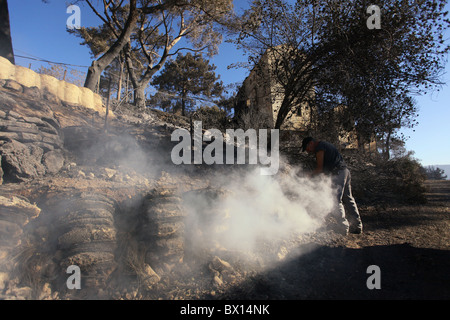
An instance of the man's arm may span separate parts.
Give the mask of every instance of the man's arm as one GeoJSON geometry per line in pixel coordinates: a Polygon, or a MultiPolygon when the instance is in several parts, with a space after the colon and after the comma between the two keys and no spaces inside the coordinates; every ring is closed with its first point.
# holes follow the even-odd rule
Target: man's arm
{"type": "Polygon", "coordinates": [[[323,172],[324,155],[325,151],[323,150],[321,150],[316,153],[316,167],[314,171],[312,173],[313,176],[319,174],[323,172]]]}

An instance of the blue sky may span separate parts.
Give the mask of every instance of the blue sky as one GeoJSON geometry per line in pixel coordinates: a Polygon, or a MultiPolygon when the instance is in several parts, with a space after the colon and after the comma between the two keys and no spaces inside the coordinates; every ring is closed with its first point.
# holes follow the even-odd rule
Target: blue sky
{"type": "MultiPolygon", "coordinates": [[[[66,22],[70,15],[66,11],[68,5],[66,1],[51,0],[47,5],[40,0],[8,0],[12,35],[14,51],[16,55],[29,56],[76,65],[89,66],[92,60],[87,47],[80,45],[80,39],[66,32],[66,22]]],[[[424,165],[439,165],[450,164],[450,87],[446,84],[440,92],[430,94],[416,98],[420,109],[418,118],[419,124],[413,130],[403,128],[402,132],[409,137],[406,141],[406,149],[414,152],[414,156],[424,165]]],[[[223,44],[220,48],[219,54],[210,61],[217,66],[216,73],[220,75],[222,81],[226,84],[243,81],[248,72],[243,69],[227,69],[229,65],[236,62],[243,62],[247,59],[230,44],[223,44]]],[[[81,26],[93,26],[98,25],[100,21],[87,6],[81,3],[81,26]]],[[[16,57],[16,64],[28,67],[30,63],[33,70],[37,69],[42,65],[49,66],[40,62],[16,57]]],[[[443,77],[450,85],[450,64],[447,64],[447,74],[443,77]]],[[[245,0],[239,0],[235,6],[239,8],[245,5],[245,0]]],[[[86,72],[86,68],[76,68],[81,71],[86,72]]]]}

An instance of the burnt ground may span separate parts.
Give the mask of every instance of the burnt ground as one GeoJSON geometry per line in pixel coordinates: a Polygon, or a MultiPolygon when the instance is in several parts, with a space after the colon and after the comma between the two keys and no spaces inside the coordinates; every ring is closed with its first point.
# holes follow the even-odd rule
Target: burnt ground
{"type": "MultiPolygon", "coordinates": [[[[359,206],[365,229],[363,234],[343,236],[330,231],[321,231],[299,237],[288,244],[284,243],[288,253],[269,267],[262,262],[258,266],[245,264],[223,255],[222,259],[229,262],[233,268],[232,277],[223,277],[224,281],[220,286],[214,283],[211,270],[206,263],[203,269],[193,267],[192,261],[184,260],[188,266],[185,271],[178,272],[171,277],[164,279],[151,291],[139,298],[145,300],[187,300],[201,307],[206,300],[237,301],[245,303],[277,301],[320,300],[448,300],[450,296],[450,181],[428,181],[427,203],[422,205],[359,206]],[[368,289],[367,282],[373,271],[368,272],[368,266],[378,266],[380,273],[380,289],[368,289]]],[[[269,251],[276,247],[275,252],[280,250],[279,244],[272,244],[272,248],[266,247],[269,251]]],[[[291,311],[293,305],[288,304],[291,311]]]]}
{"type": "Polygon", "coordinates": [[[450,299],[450,181],[446,181],[428,181],[427,204],[411,206],[405,205],[359,207],[365,228],[362,235],[349,235],[345,237],[328,233],[317,233],[302,241],[294,253],[270,270],[253,275],[242,283],[227,290],[220,298],[233,299],[271,299],[275,300],[310,299],[417,299],[421,300],[434,299],[450,299]],[[366,283],[372,272],[367,273],[367,268],[372,265],[380,267],[380,289],[369,290],[366,283]]]}

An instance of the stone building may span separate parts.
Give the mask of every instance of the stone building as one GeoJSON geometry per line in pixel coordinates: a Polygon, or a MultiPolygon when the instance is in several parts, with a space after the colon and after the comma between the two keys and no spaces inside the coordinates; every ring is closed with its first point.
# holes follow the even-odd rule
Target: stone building
{"type": "MultiPolygon", "coordinates": [[[[273,72],[271,72],[275,59],[274,55],[271,51],[267,51],[260,60],[244,81],[237,97],[237,104],[235,110],[235,118],[240,125],[245,129],[252,128],[274,128],[276,121],[279,109],[282,103],[284,95],[283,88],[274,78],[273,72]]],[[[338,121],[339,115],[345,108],[344,106],[338,106],[326,114],[322,115],[323,119],[328,119],[329,122],[325,124],[326,130],[321,130],[325,127],[318,125],[317,121],[318,115],[314,107],[310,106],[306,101],[296,101],[287,116],[280,129],[280,138],[285,145],[300,145],[301,139],[307,135],[313,135],[319,139],[324,138],[330,141],[329,131],[334,131],[335,135],[335,140],[331,142],[338,144],[341,149],[354,150],[358,149],[371,152],[377,149],[373,142],[367,144],[359,141],[357,133],[355,129],[349,131],[344,129],[338,121]]],[[[314,97],[313,89],[309,97],[314,97]]]]}
{"type": "MultiPolygon", "coordinates": [[[[269,51],[264,54],[259,62],[244,81],[238,95],[238,100],[235,112],[235,117],[245,124],[245,126],[255,128],[263,126],[263,127],[274,128],[280,106],[283,100],[284,94],[282,86],[275,80],[271,69],[275,59],[274,54],[269,51]]],[[[297,105],[290,111],[280,129],[282,132],[283,130],[305,132],[311,128],[314,115],[307,103],[299,101],[297,105]]]]}

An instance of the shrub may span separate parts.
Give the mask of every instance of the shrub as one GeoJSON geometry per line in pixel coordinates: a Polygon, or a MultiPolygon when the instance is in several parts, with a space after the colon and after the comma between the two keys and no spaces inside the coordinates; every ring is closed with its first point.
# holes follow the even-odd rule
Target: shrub
{"type": "Polygon", "coordinates": [[[411,157],[411,153],[404,156],[393,158],[389,160],[383,160],[381,156],[368,159],[363,155],[354,154],[348,161],[352,172],[352,186],[354,195],[358,202],[367,204],[396,203],[421,204],[426,202],[425,192],[427,191],[425,184],[426,176],[422,167],[418,161],[411,157]]]}

